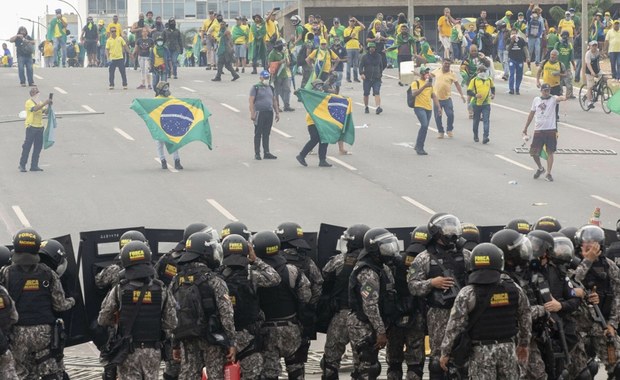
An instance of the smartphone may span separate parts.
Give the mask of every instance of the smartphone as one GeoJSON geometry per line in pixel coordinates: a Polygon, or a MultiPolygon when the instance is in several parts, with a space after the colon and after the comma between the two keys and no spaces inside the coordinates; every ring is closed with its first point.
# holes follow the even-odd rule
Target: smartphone
{"type": "Polygon", "coordinates": [[[49,99],[50,101],[53,100],[53,93],[49,93],[49,99]]]}

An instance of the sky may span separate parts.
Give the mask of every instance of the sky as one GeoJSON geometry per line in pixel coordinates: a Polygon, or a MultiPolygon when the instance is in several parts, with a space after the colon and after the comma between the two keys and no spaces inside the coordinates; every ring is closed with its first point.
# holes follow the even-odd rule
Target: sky
{"type": "MultiPolygon", "coordinates": [[[[26,26],[30,34],[33,27],[31,23],[18,18],[22,17],[34,20],[38,20],[38,17],[45,15],[47,6],[50,13],[54,13],[54,10],[58,8],[62,9],[63,13],[67,13],[76,12],[68,5],[56,0],[2,0],[2,12],[0,12],[0,40],[7,40],[16,34],[19,26],[26,26]]],[[[67,2],[78,8],[78,0],[67,0],[67,2]]]]}

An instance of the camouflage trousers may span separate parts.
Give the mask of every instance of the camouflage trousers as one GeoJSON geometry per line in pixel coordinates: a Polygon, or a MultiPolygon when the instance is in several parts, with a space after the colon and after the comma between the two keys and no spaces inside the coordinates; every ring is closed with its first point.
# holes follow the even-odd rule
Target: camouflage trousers
{"type": "MultiPolygon", "coordinates": [[[[259,346],[257,351],[246,356],[240,360],[241,371],[241,375],[244,380],[255,380],[259,378],[263,367],[263,358],[261,354],[261,347],[259,346]]],[[[241,353],[244,349],[250,345],[255,338],[253,334],[246,330],[236,331],[235,338],[237,346],[237,354],[241,353]]]]}
{"type": "MultiPolygon", "coordinates": [[[[340,367],[342,357],[346,349],[346,345],[350,342],[347,326],[347,320],[350,310],[344,309],[337,312],[333,317],[329,324],[326,335],[326,339],[324,349],[323,363],[322,364],[324,373],[328,374],[333,371],[337,374],[340,367]]],[[[354,366],[358,361],[357,354],[354,351],[353,356],[354,366]]]]}
{"type": "Polygon", "coordinates": [[[10,350],[8,350],[2,355],[0,355],[0,378],[4,380],[19,380],[15,369],[15,364],[13,356],[10,350]]]}
{"type": "MultiPolygon", "coordinates": [[[[599,324],[594,324],[592,328],[588,337],[589,338],[598,358],[605,364],[605,368],[608,372],[616,366],[612,363],[610,366],[608,355],[607,342],[607,337],[602,329],[599,324]]],[[[620,353],[618,349],[619,345],[617,334],[613,340],[615,347],[616,353],[616,357],[620,359],[620,353]]]]}
{"type": "Polygon", "coordinates": [[[38,379],[45,376],[56,376],[62,379],[62,370],[55,358],[49,358],[37,364],[38,361],[51,353],[49,348],[52,336],[52,325],[36,325],[34,326],[14,326],[10,336],[11,340],[10,349],[13,355],[15,362],[15,368],[19,379],[25,380],[38,379]]]}
{"type": "Polygon", "coordinates": [[[181,341],[181,368],[179,376],[179,380],[192,380],[201,379],[202,375],[202,368],[206,366],[207,375],[210,380],[224,380],[225,351],[223,347],[211,345],[206,340],[202,339],[193,338],[191,339],[185,339],[181,341]]]}
{"type": "Polygon", "coordinates": [[[425,358],[425,352],[424,339],[425,333],[424,318],[417,317],[412,327],[400,327],[392,326],[387,330],[388,343],[386,347],[386,361],[388,365],[388,380],[397,380],[402,378],[402,365],[403,361],[407,364],[408,370],[405,378],[408,380],[421,380],[425,358]],[[397,367],[396,371],[390,370],[397,367]]]}
{"type": "Polygon", "coordinates": [[[445,333],[445,329],[449,319],[450,313],[450,309],[433,308],[429,308],[427,315],[428,332],[431,352],[431,359],[439,360],[441,354],[440,349],[445,333]]]}
{"type": "Polygon", "coordinates": [[[120,379],[132,379],[155,380],[159,380],[159,370],[161,358],[161,353],[160,349],[150,348],[136,348],[133,353],[130,353],[126,360],[118,366],[118,374],[120,379]]]}
{"type": "Polygon", "coordinates": [[[490,345],[472,346],[472,352],[469,359],[469,379],[474,380],[515,380],[519,379],[518,364],[515,345],[514,343],[499,343],[490,345]]]}
{"type": "Polygon", "coordinates": [[[295,374],[294,379],[304,379],[305,364],[303,360],[299,360],[294,356],[301,344],[301,327],[296,323],[288,321],[288,325],[279,326],[275,326],[270,322],[265,322],[261,330],[264,345],[262,353],[263,357],[263,364],[262,377],[270,379],[274,379],[279,377],[281,372],[280,357],[285,359],[286,368],[290,379],[291,374],[295,374]]]}
{"type": "Polygon", "coordinates": [[[527,366],[524,366],[519,363],[520,371],[520,380],[547,380],[547,375],[545,371],[545,364],[542,358],[541,353],[534,337],[531,338],[528,350],[529,354],[527,366]]]}
{"type": "Polygon", "coordinates": [[[180,373],[181,363],[174,360],[170,360],[165,362],[164,379],[174,379],[178,378],[178,377],[180,373]]]}
{"type": "Polygon", "coordinates": [[[578,338],[577,343],[573,348],[570,353],[570,362],[568,368],[569,378],[574,379],[586,368],[588,360],[588,356],[585,347],[585,341],[587,334],[585,333],[578,333],[578,338]]]}
{"type": "MultiPolygon", "coordinates": [[[[347,320],[347,326],[350,340],[353,351],[357,354],[359,361],[354,367],[354,371],[359,375],[358,379],[369,379],[369,373],[378,367],[380,373],[381,367],[378,358],[378,351],[374,346],[376,339],[376,334],[370,323],[361,321],[354,313],[350,313],[347,320]]],[[[372,379],[377,377],[370,376],[372,379]]]]}

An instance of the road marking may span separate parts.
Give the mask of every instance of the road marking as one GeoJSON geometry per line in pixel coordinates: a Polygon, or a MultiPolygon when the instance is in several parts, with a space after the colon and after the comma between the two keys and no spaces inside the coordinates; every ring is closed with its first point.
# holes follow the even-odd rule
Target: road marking
{"type": "Polygon", "coordinates": [[[236,218],[226,209],[219,203],[216,200],[212,199],[207,199],[207,202],[223,215],[225,217],[230,220],[235,222],[239,220],[236,218]]]}
{"type": "Polygon", "coordinates": [[[193,82],[200,83],[204,83],[204,81],[202,80],[193,80],[193,82]]]}
{"type": "MultiPolygon", "coordinates": [[[[355,104],[359,105],[360,106],[364,107],[366,106],[362,103],[356,102],[355,104]]],[[[370,109],[376,110],[376,107],[370,106],[367,107],[370,109]]]]}
{"type": "Polygon", "coordinates": [[[436,213],[435,211],[431,209],[417,201],[407,196],[402,196],[401,198],[415,206],[424,211],[432,215],[436,213]]]}
{"type": "Polygon", "coordinates": [[[272,127],[272,131],[276,132],[277,133],[286,138],[292,138],[292,136],[274,127],[272,127]]]}
{"type": "MultiPolygon", "coordinates": [[[[174,173],[178,173],[178,170],[174,169],[174,168],[171,164],[167,163],[168,170],[174,173]]],[[[159,158],[155,157],[154,159],[157,163],[161,164],[161,160],[159,158]]]]}
{"type": "Polygon", "coordinates": [[[390,75],[384,73],[383,76],[394,79],[399,79],[398,77],[390,75]]]}
{"type": "Polygon", "coordinates": [[[219,103],[223,106],[229,109],[234,112],[238,113],[241,111],[225,103],[219,103]]]}
{"type": "Polygon", "coordinates": [[[504,156],[499,154],[495,154],[495,158],[496,157],[500,159],[522,168],[530,171],[534,171],[534,169],[533,168],[508,158],[504,156]]]}
{"type": "Polygon", "coordinates": [[[327,156],[328,159],[352,171],[356,171],[358,170],[354,167],[332,156],[327,156]]]}
{"type": "Polygon", "coordinates": [[[114,127],[114,130],[118,133],[123,137],[128,140],[133,141],[135,141],[135,139],[131,136],[121,129],[117,127],[114,127]]]}
{"type": "Polygon", "coordinates": [[[36,79],[43,80],[44,78],[36,74],[34,74],[34,76],[36,79]]]}
{"type": "Polygon", "coordinates": [[[31,225],[19,205],[13,205],[12,208],[16,215],[19,220],[24,227],[31,227],[31,225]]]}
{"type": "Polygon", "coordinates": [[[63,89],[59,87],[54,87],[55,90],[62,94],[67,94],[67,92],[63,89]]]}
{"type": "Polygon", "coordinates": [[[86,111],[94,113],[97,112],[94,109],[87,105],[82,105],[82,106],[86,111]]]}
{"type": "Polygon", "coordinates": [[[607,204],[620,209],[620,204],[616,203],[605,198],[601,197],[597,195],[591,195],[591,197],[607,204]]]}
{"type": "Polygon", "coordinates": [[[197,91],[195,90],[187,87],[181,86],[183,87],[179,87],[189,92],[195,93],[197,91]]]}

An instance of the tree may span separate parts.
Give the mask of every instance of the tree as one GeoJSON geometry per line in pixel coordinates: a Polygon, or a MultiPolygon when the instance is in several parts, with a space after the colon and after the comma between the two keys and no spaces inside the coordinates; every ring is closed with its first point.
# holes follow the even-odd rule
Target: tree
{"type": "MultiPolygon", "coordinates": [[[[575,8],[575,15],[580,18],[582,13],[581,4],[581,0],[569,0],[565,9],[559,6],[555,6],[550,9],[549,12],[552,18],[556,23],[560,21],[564,17],[566,10],[571,8],[575,8]]],[[[588,7],[588,24],[590,24],[590,21],[597,12],[603,13],[608,10],[612,8],[614,1],[612,0],[594,0],[588,7]]]]}

